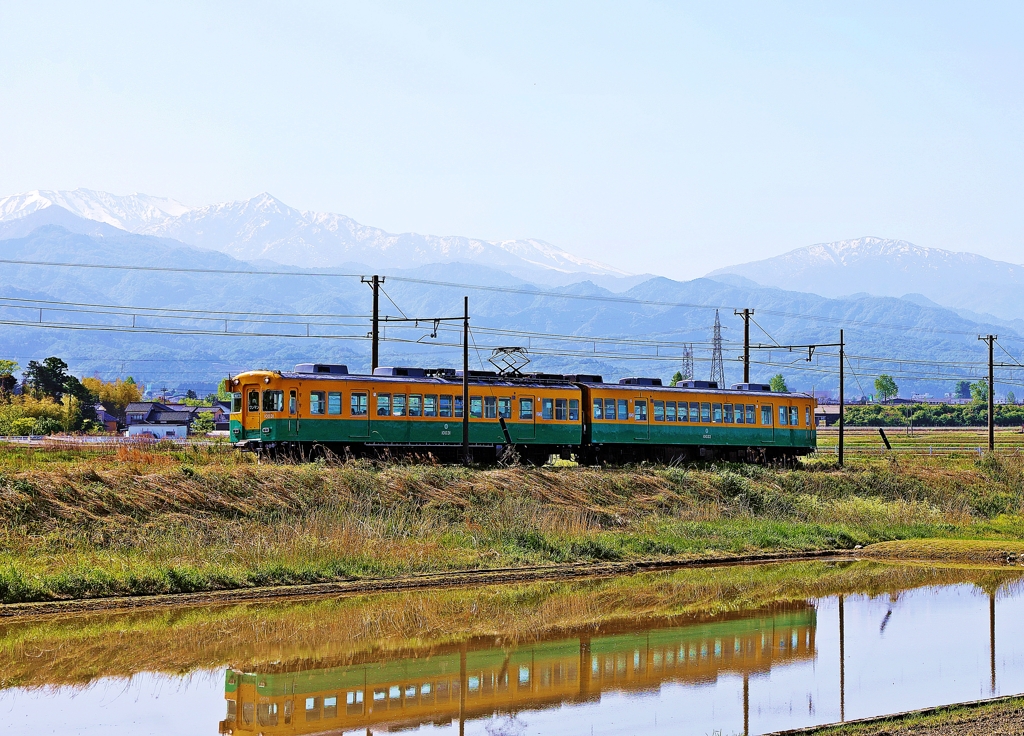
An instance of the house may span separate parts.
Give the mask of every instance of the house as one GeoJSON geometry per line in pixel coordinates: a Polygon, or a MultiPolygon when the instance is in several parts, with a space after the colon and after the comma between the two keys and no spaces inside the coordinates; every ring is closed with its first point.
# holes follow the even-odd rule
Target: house
{"type": "Polygon", "coordinates": [[[108,412],[102,404],[95,404],[96,419],[104,428],[107,432],[117,432],[119,425],[118,417],[108,412]]]}
{"type": "Polygon", "coordinates": [[[169,405],[158,402],[133,402],[127,406],[125,412],[127,428],[126,437],[140,437],[147,436],[159,439],[170,438],[183,438],[187,436],[189,428],[196,415],[195,407],[169,405]]]}

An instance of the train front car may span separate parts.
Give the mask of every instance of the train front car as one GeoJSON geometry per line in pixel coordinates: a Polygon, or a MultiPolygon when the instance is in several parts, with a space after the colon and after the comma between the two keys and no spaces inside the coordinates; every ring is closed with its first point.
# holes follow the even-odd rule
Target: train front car
{"type": "Polygon", "coordinates": [[[589,462],[625,462],[639,460],[671,461],[709,459],[761,462],[794,458],[816,450],[816,432],[814,426],[814,399],[804,394],[776,393],[764,384],[736,384],[730,390],[719,389],[714,382],[686,381],[674,387],[662,386],[659,378],[625,378],[614,384],[579,382],[584,394],[584,459],[589,462]]]}
{"type": "MultiPolygon", "coordinates": [[[[373,375],[352,375],[343,365],[299,364],[293,372],[250,371],[227,380],[232,393],[231,438],[236,447],[255,451],[286,452],[309,458],[328,450],[342,456],[397,454],[428,454],[447,461],[460,457],[463,437],[463,398],[461,373],[450,369],[378,368],[373,375]]],[[[533,377],[510,378],[487,372],[470,372],[469,443],[477,460],[491,461],[499,457],[511,443],[527,461],[544,462],[552,453],[565,455],[578,449],[582,439],[581,390],[571,382],[533,377]]]]}

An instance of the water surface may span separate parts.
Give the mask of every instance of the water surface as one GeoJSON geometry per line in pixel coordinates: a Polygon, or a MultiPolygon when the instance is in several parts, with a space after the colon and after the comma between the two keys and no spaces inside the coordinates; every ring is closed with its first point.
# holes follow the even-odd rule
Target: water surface
{"type": "Polygon", "coordinates": [[[755,734],[1024,691],[1024,591],[1022,571],[817,561],[745,567],[725,567],[643,574],[622,578],[158,611],[86,615],[0,624],[0,712],[9,733],[164,734],[282,734],[415,732],[485,734],[755,734]]]}

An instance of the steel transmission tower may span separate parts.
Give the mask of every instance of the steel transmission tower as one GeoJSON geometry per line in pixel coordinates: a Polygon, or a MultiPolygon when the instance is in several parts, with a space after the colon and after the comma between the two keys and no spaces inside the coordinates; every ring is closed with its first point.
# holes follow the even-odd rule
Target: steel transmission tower
{"type": "Polygon", "coordinates": [[[713,337],[713,349],[710,381],[717,382],[719,388],[725,388],[724,365],[723,359],[721,327],[718,309],[716,309],[713,337]]]}
{"type": "Polygon", "coordinates": [[[695,378],[694,369],[694,365],[693,348],[692,344],[687,344],[683,349],[681,374],[683,380],[690,380],[695,378]]]}

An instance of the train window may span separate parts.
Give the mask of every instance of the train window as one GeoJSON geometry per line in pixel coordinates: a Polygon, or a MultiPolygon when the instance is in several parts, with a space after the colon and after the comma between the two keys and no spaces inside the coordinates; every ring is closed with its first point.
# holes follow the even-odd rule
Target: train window
{"type": "Polygon", "coordinates": [[[569,399],[569,421],[579,421],[579,400],[575,399],[569,399]]]}
{"type": "Polygon", "coordinates": [[[289,413],[295,415],[298,408],[297,391],[293,389],[289,393],[289,413]]]}
{"type": "Polygon", "coordinates": [[[257,710],[257,720],[259,725],[268,726],[274,726],[278,725],[278,705],[275,703],[259,703],[257,710]]]}
{"type": "Polygon", "coordinates": [[[246,725],[250,725],[253,723],[254,715],[254,704],[251,702],[247,702],[242,704],[242,722],[246,725]]]}
{"type": "Polygon", "coordinates": [[[555,399],[555,419],[559,421],[565,421],[567,418],[567,399],[555,399]]]}
{"type": "Polygon", "coordinates": [[[232,393],[231,398],[231,413],[237,413],[241,412],[242,408],[242,393],[232,393]]]}
{"type": "Polygon", "coordinates": [[[521,398],[519,404],[519,411],[520,419],[527,420],[533,420],[533,398],[521,398]]]}
{"type": "Polygon", "coordinates": [[[653,401],[653,420],[660,422],[665,421],[665,402],[661,401],[653,401]]]}
{"type": "Polygon", "coordinates": [[[481,396],[470,396],[470,418],[483,418],[483,401],[481,396]]]}
{"type": "Polygon", "coordinates": [[[508,397],[498,397],[498,416],[506,419],[510,419],[512,414],[512,399],[508,397]]]}
{"type": "Polygon", "coordinates": [[[315,697],[307,697],[305,700],[305,717],[307,721],[312,721],[319,720],[320,716],[319,698],[315,697]]]}
{"type": "Polygon", "coordinates": [[[720,423],[723,421],[723,417],[722,404],[714,403],[712,406],[712,421],[715,423],[720,423]]]}
{"type": "Polygon", "coordinates": [[[373,701],[382,701],[386,700],[387,696],[387,690],[383,689],[375,689],[373,693],[373,701]]]}
{"type": "Polygon", "coordinates": [[[729,424],[733,423],[733,404],[725,404],[723,407],[723,422],[729,424]]]}
{"type": "Polygon", "coordinates": [[[598,420],[603,419],[603,399],[593,399],[593,419],[598,420]]]}
{"type": "Polygon", "coordinates": [[[811,412],[810,407],[805,407],[805,424],[807,427],[811,427],[811,412]]]}
{"type": "Polygon", "coordinates": [[[236,720],[236,701],[232,699],[228,699],[226,702],[227,708],[226,716],[225,721],[232,722],[236,720]]]}
{"type": "Polygon", "coordinates": [[[309,407],[309,413],[312,415],[321,415],[325,413],[325,392],[312,391],[314,392],[310,392],[309,407]]]}
{"type": "Polygon", "coordinates": [[[700,422],[707,423],[711,421],[711,404],[703,401],[700,405],[701,412],[700,417],[700,422]]]}
{"type": "Polygon", "coordinates": [[[735,422],[741,424],[745,423],[744,406],[741,404],[737,404],[735,407],[735,422]]]}
{"type": "Polygon", "coordinates": [[[637,421],[646,422],[648,417],[647,406],[647,401],[642,399],[636,399],[634,402],[634,420],[637,421]]]}
{"type": "Polygon", "coordinates": [[[340,415],[342,412],[342,392],[329,392],[327,395],[327,413],[333,415],[340,415]]]}
{"type": "Polygon", "coordinates": [[[324,710],[323,712],[324,718],[333,718],[337,716],[337,696],[324,697],[324,710]]]}
{"type": "Polygon", "coordinates": [[[766,405],[761,407],[761,425],[768,426],[772,425],[772,405],[766,405]]]}
{"type": "Polygon", "coordinates": [[[421,702],[425,704],[432,704],[434,699],[433,696],[434,695],[433,688],[431,683],[423,683],[420,687],[420,694],[421,702]]]}
{"type": "Polygon", "coordinates": [[[788,409],[784,406],[780,406],[778,414],[778,426],[788,426],[788,409]]]}
{"type": "Polygon", "coordinates": [[[386,393],[377,393],[376,410],[377,416],[382,416],[386,417],[390,415],[391,395],[386,393]]]}
{"type": "Polygon", "coordinates": [[[259,392],[255,390],[251,390],[248,395],[248,411],[253,412],[259,412],[259,392]]]}
{"type": "Polygon", "coordinates": [[[284,392],[280,390],[263,391],[263,411],[268,412],[282,412],[284,408],[284,392]]]}
{"type": "Polygon", "coordinates": [[[420,417],[423,413],[423,396],[414,394],[409,396],[408,407],[408,416],[413,417],[420,417]]]}
{"type": "Polygon", "coordinates": [[[746,424],[755,424],[756,411],[756,407],[753,405],[746,405],[746,424]]]}
{"type": "Polygon", "coordinates": [[[435,395],[425,395],[424,400],[423,417],[438,417],[438,397],[435,395]]]}
{"type": "Polygon", "coordinates": [[[676,422],[676,402],[670,401],[665,403],[665,411],[666,415],[665,418],[667,422],[676,422]]]}
{"type": "Polygon", "coordinates": [[[439,399],[439,416],[443,418],[452,418],[452,395],[442,395],[439,399]]]}
{"type": "Polygon", "coordinates": [[[790,420],[790,426],[799,426],[799,408],[794,406],[789,408],[790,420]]]}
{"type": "Polygon", "coordinates": [[[497,397],[489,396],[484,398],[484,419],[493,419],[497,418],[497,397]]]}
{"type": "Polygon", "coordinates": [[[545,420],[552,420],[554,417],[553,405],[554,405],[553,399],[549,398],[542,398],[541,418],[545,420]]]}
{"type": "Polygon", "coordinates": [[[403,417],[406,415],[406,394],[396,394],[393,396],[392,407],[392,416],[403,417]]]}
{"type": "Polygon", "coordinates": [[[454,398],[454,416],[457,418],[461,418],[463,415],[463,397],[457,394],[454,398]]]}
{"type": "Polygon", "coordinates": [[[614,399],[605,399],[604,404],[605,410],[604,414],[606,420],[616,420],[616,403],[614,399]]]}
{"type": "Polygon", "coordinates": [[[629,413],[628,400],[624,399],[619,399],[617,402],[617,421],[628,421],[629,417],[629,413]]]}
{"type": "Polygon", "coordinates": [[[350,401],[351,415],[353,416],[366,416],[368,413],[368,394],[361,392],[352,392],[350,401]]]}
{"type": "Polygon", "coordinates": [[[699,403],[695,402],[689,402],[689,422],[699,422],[700,420],[699,403]]]}
{"type": "Polygon", "coordinates": [[[283,710],[284,720],[285,724],[290,724],[292,715],[293,701],[289,699],[284,702],[283,710]]]}

